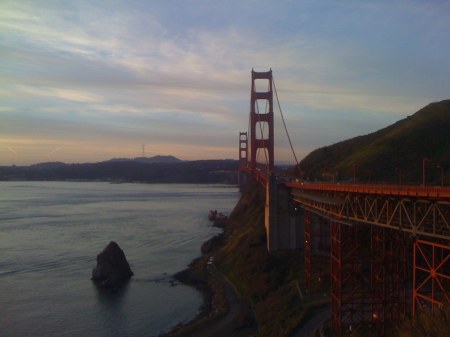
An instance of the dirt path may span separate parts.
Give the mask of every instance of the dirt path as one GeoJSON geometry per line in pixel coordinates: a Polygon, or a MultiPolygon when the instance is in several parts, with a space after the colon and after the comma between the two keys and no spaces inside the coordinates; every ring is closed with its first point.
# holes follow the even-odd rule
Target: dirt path
{"type": "Polygon", "coordinates": [[[297,333],[292,336],[294,337],[307,337],[317,329],[321,327],[321,325],[331,317],[331,310],[327,308],[319,312],[308,321],[297,333]]]}

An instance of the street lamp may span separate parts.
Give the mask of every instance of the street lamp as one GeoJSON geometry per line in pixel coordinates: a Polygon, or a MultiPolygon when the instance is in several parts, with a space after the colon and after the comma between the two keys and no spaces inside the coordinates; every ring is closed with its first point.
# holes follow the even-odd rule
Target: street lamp
{"type": "Polygon", "coordinates": [[[422,161],[422,186],[426,187],[426,162],[429,161],[431,162],[432,160],[428,158],[423,158],[422,161]]]}
{"type": "Polygon", "coordinates": [[[444,168],[442,164],[438,164],[437,166],[436,164],[436,168],[440,169],[441,173],[441,185],[443,188],[444,184],[444,168]]]}

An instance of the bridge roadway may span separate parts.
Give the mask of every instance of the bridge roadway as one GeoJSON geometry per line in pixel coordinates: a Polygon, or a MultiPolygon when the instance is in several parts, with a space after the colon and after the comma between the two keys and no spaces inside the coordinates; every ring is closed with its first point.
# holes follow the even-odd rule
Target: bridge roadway
{"type": "Polygon", "coordinates": [[[293,202],[297,203],[314,212],[342,221],[365,223],[408,232],[414,235],[419,235],[446,240],[450,242],[450,187],[419,186],[362,184],[311,183],[301,182],[286,182],[284,186],[289,187],[293,202]]]}

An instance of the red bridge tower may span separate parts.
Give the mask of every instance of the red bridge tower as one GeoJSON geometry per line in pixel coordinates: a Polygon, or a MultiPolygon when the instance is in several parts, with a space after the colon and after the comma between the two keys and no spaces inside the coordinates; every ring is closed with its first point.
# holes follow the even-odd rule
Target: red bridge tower
{"type": "Polygon", "coordinates": [[[272,171],[274,167],[274,134],[273,111],[272,71],[264,72],[255,72],[252,68],[252,82],[251,95],[250,118],[250,141],[250,163],[252,171],[257,170],[257,163],[258,155],[264,157],[264,159],[259,159],[265,161],[263,166],[265,171],[264,173],[268,173],[272,171]],[[265,111],[259,111],[259,106],[258,101],[263,101],[265,104],[265,111]],[[267,91],[256,91],[264,89],[264,84],[267,84],[267,91]]]}

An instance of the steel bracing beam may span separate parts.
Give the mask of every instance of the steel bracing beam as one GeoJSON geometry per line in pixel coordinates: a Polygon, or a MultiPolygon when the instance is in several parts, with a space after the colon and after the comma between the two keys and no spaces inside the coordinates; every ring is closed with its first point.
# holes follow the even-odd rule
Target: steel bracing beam
{"type": "Polygon", "coordinates": [[[297,203],[324,215],[344,221],[362,223],[403,231],[415,235],[425,236],[431,238],[450,240],[450,201],[447,199],[437,199],[411,198],[387,196],[380,196],[368,194],[358,194],[339,192],[307,192],[299,190],[292,190],[293,200],[297,203]]]}
{"type": "Polygon", "coordinates": [[[370,245],[368,242],[369,238],[366,232],[368,230],[362,226],[351,226],[335,221],[331,221],[331,302],[332,308],[331,312],[333,335],[339,337],[346,335],[351,335],[357,331],[362,325],[371,321],[370,270],[369,251],[370,245]]]}
{"type": "Polygon", "coordinates": [[[403,320],[406,315],[407,301],[406,297],[407,281],[407,247],[408,239],[403,232],[398,231],[377,226],[371,226],[371,282],[372,304],[372,323],[377,329],[380,335],[384,337],[386,321],[395,322],[403,320]]]}
{"type": "Polygon", "coordinates": [[[417,240],[414,244],[414,255],[413,294],[413,315],[420,308],[429,307],[432,311],[436,306],[441,307],[445,304],[450,304],[450,245],[421,240],[417,240]]]}

